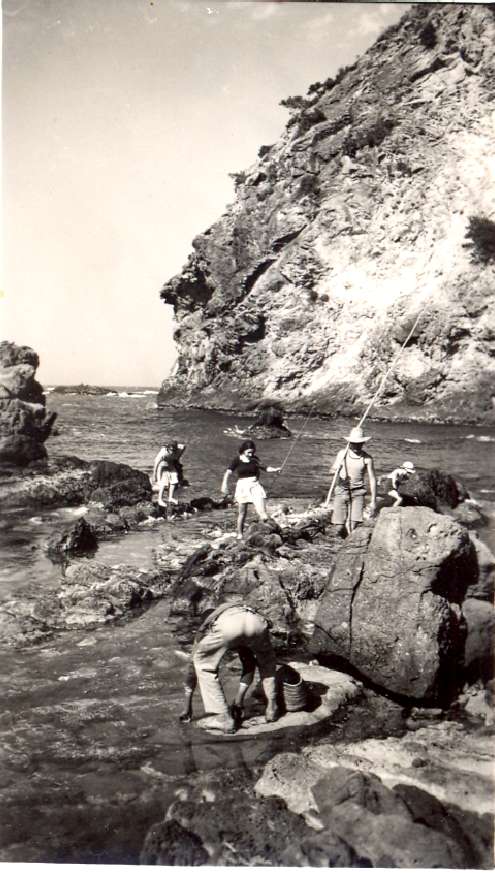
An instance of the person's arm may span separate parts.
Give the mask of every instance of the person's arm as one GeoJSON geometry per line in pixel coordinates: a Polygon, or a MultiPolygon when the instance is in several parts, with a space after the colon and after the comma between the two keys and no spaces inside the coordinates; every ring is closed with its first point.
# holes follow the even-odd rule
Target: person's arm
{"type": "Polygon", "coordinates": [[[346,450],[340,450],[337,455],[329,471],[333,474],[341,467],[345,451],[346,450]]]}
{"type": "Polygon", "coordinates": [[[163,459],[165,451],[163,447],[162,447],[155,457],[153,471],[153,480],[157,482],[157,476],[158,468],[160,464],[163,459]]]}
{"type": "Polygon", "coordinates": [[[193,664],[191,663],[187,672],[184,686],[185,698],[185,707],[179,718],[181,722],[187,722],[191,721],[193,709],[192,704],[192,700],[197,684],[197,678],[195,669],[193,664]]]}
{"type": "Polygon", "coordinates": [[[373,459],[370,457],[367,458],[366,463],[367,468],[370,487],[370,495],[371,497],[370,506],[373,510],[376,505],[377,489],[377,485],[376,476],[375,472],[373,459]]]}
{"type": "Polygon", "coordinates": [[[224,496],[228,494],[228,485],[230,477],[233,471],[229,468],[228,467],[224,474],[221,487],[221,492],[224,496]]]}
{"type": "Polygon", "coordinates": [[[280,472],[281,468],[282,467],[277,467],[267,466],[266,469],[267,472],[280,472]]]}

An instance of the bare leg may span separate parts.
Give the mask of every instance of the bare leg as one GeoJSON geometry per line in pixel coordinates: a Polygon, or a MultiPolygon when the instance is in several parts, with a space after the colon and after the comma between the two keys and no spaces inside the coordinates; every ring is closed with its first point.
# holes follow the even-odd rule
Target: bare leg
{"type": "Polygon", "coordinates": [[[260,497],[255,504],[255,508],[259,516],[260,520],[266,520],[268,516],[267,514],[265,497],[260,497]]]}
{"type": "Polygon", "coordinates": [[[179,502],[173,497],[176,488],[176,484],[174,483],[170,483],[169,487],[168,496],[168,502],[171,503],[177,504],[179,502]]]}
{"type": "Polygon", "coordinates": [[[244,673],[241,677],[235,700],[231,708],[231,713],[237,729],[241,726],[243,717],[243,702],[247,692],[254,678],[254,671],[250,673],[244,673]]]}
{"type": "Polygon", "coordinates": [[[165,481],[164,480],[160,480],[159,486],[158,499],[158,504],[163,507],[166,507],[166,504],[163,499],[164,492],[167,486],[165,481]]]}
{"type": "Polygon", "coordinates": [[[238,538],[242,538],[243,531],[246,518],[247,514],[248,504],[239,504],[238,518],[237,523],[237,532],[238,538]]]}

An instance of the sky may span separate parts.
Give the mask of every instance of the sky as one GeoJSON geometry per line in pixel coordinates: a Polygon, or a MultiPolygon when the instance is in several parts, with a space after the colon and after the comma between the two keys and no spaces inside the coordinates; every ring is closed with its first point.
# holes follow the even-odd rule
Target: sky
{"type": "Polygon", "coordinates": [[[278,102],[289,95],[305,94],[310,83],[327,78],[367,49],[386,26],[397,21],[408,6],[395,3],[270,2],[266,0],[92,0],[3,0],[3,271],[0,296],[0,338],[34,347],[41,359],[37,378],[44,384],[158,385],[170,372],[177,354],[173,339],[173,310],[158,299],[163,283],[181,270],[190,252],[192,239],[211,225],[234,199],[232,174],[255,163],[259,146],[275,142],[283,132],[289,114],[278,102]]]}

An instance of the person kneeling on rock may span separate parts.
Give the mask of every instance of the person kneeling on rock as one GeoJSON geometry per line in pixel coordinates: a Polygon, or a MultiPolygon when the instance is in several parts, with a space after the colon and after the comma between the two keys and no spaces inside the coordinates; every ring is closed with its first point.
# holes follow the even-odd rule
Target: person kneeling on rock
{"type": "Polygon", "coordinates": [[[225,603],[214,610],[202,624],[196,636],[192,654],[192,659],[185,685],[186,707],[179,719],[184,722],[190,721],[192,716],[192,698],[198,683],[206,715],[212,715],[206,727],[216,728],[226,733],[234,733],[241,723],[243,714],[243,701],[254,676],[255,668],[258,667],[267,701],[265,716],[266,722],[275,722],[280,716],[276,692],[276,660],[269,633],[269,621],[250,607],[240,603],[225,603]],[[233,706],[228,707],[219,677],[220,664],[227,651],[238,652],[242,666],[242,673],[238,691],[233,706]]]}

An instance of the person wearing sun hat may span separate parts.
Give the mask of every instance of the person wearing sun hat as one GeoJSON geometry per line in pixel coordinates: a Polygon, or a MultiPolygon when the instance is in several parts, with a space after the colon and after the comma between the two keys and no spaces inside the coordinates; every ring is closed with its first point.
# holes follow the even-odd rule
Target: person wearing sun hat
{"type": "Polygon", "coordinates": [[[344,537],[363,521],[364,500],[366,495],[365,478],[367,476],[369,483],[371,499],[369,509],[372,515],[376,508],[376,497],[377,485],[373,459],[364,449],[364,445],[371,437],[365,435],[360,425],[352,428],[346,438],[347,446],[338,453],[330,471],[335,474],[335,485],[332,523],[339,527],[339,533],[344,537]]]}
{"type": "Polygon", "coordinates": [[[395,499],[394,506],[398,506],[402,504],[402,498],[398,490],[401,483],[406,482],[410,477],[416,473],[414,463],[410,461],[404,461],[401,466],[395,469],[388,476],[392,481],[392,488],[387,494],[395,499]]]}

